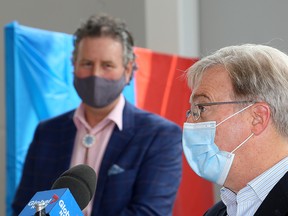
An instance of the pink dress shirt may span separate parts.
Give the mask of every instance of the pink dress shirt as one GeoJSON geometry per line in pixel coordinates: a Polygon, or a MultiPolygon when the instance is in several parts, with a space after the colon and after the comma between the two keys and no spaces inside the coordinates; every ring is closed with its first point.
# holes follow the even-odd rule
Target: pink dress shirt
{"type": "MultiPolygon", "coordinates": [[[[85,119],[84,112],[83,103],[76,109],[73,119],[75,124],[77,128],[77,131],[73,150],[70,167],[80,164],[86,164],[94,168],[97,178],[101,164],[102,159],[109,140],[115,125],[119,128],[120,132],[122,129],[122,118],[123,110],[125,103],[124,97],[121,93],[119,101],[111,112],[100,122],[92,129],[85,119]],[[82,143],[83,137],[88,133],[95,137],[95,142],[89,147],[84,146],[82,143]]],[[[85,216],[90,216],[92,211],[93,198],[88,205],[83,211],[85,216]]]]}

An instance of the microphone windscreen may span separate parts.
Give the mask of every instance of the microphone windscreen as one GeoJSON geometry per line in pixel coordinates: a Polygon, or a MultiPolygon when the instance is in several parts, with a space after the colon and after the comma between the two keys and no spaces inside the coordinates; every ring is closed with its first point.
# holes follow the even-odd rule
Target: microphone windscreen
{"type": "Polygon", "coordinates": [[[95,192],[96,188],[96,174],[94,170],[94,169],[89,166],[84,164],[80,164],[80,165],[75,166],[64,172],[53,184],[51,189],[69,188],[70,191],[82,211],[85,207],[86,207],[92,198],[95,192]]]}

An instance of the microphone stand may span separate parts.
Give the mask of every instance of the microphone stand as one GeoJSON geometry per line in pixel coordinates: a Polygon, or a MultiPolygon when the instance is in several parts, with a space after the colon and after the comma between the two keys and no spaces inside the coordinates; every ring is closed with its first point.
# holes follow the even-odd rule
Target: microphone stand
{"type": "Polygon", "coordinates": [[[35,212],[34,216],[46,216],[45,206],[47,206],[43,203],[39,203],[35,204],[36,210],[36,214],[35,212]]]}

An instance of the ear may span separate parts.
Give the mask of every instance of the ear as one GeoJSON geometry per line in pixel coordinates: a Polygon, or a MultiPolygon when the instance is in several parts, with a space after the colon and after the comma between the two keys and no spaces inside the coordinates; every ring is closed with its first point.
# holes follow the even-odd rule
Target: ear
{"type": "Polygon", "coordinates": [[[268,104],[264,102],[258,102],[260,103],[255,103],[252,107],[252,114],[253,118],[252,123],[252,127],[251,129],[254,134],[257,135],[261,134],[265,129],[267,127],[270,120],[270,115],[271,113],[270,108],[268,104]]]}
{"type": "Polygon", "coordinates": [[[129,62],[128,63],[125,68],[125,71],[126,83],[129,83],[131,79],[133,67],[133,62],[131,61],[129,62]]]}

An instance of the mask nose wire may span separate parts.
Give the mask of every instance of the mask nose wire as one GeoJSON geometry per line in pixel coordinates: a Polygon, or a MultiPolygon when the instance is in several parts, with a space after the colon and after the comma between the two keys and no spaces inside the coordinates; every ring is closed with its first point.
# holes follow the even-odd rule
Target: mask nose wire
{"type": "Polygon", "coordinates": [[[242,112],[252,106],[254,104],[251,104],[246,107],[240,110],[228,117],[223,120],[217,124],[216,123],[216,128],[218,126],[229,119],[242,112]]]}

